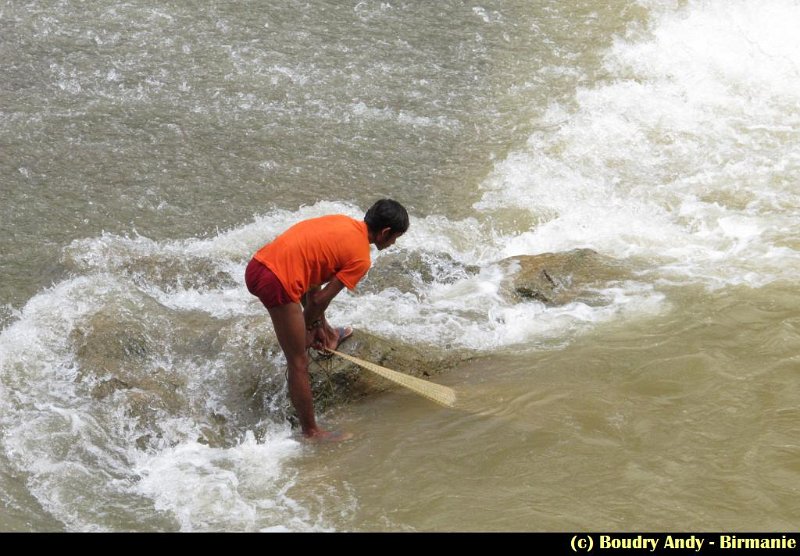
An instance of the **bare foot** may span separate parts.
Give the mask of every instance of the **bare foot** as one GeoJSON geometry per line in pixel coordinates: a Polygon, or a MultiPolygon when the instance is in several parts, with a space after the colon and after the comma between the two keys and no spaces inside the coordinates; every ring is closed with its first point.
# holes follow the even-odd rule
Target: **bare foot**
{"type": "Polygon", "coordinates": [[[332,329],[333,333],[329,336],[328,341],[328,349],[333,350],[338,349],[340,344],[353,335],[353,328],[348,326],[346,327],[340,327],[332,329]]]}

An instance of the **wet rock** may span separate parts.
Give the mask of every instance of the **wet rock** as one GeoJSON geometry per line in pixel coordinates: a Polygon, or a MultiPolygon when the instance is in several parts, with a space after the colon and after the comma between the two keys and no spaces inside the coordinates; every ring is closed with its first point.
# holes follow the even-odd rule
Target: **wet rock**
{"type": "Polygon", "coordinates": [[[137,303],[128,301],[106,306],[75,327],[70,336],[79,370],[76,381],[87,386],[89,395],[95,400],[123,408],[125,415],[130,417],[141,434],[137,446],[157,441],[161,434],[161,420],[165,417],[190,415],[194,412],[186,390],[188,380],[178,367],[164,364],[165,355],[175,344],[175,322],[163,317],[163,309],[154,302],[139,298],[137,303]]]}
{"type": "Polygon", "coordinates": [[[119,390],[135,389],[152,393],[160,401],[159,405],[171,411],[178,411],[186,405],[179,390],[186,384],[185,378],[176,371],[154,363],[163,351],[163,333],[139,317],[127,307],[117,305],[107,307],[96,313],[86,322],[76,327],[72,332],[71,339],[76,346],[76,354],[80,369],[79,380],[92,385],[91,395],[96,399],[102,399],[119,390]]]}
{"type": "Polygon", "coordinates": [[[115,391],[123,389],[129,389],[131,386],[127,383],[114,377],[112,377],[97,384],[92,390],[91,394],[94,399],[103,399],[113,394],[115,391]]]}
{"type": "Polygon", "coordinates": [[[590,249],[576,249],[567,252],[517,256],[508,258],[500,262],[509,277],[504,284],[503,293],[514,301],[531,300],[539,301],[549,306],[556,306],[578,301],[592,305],[604,302],[599,291],[611,282],[622,280],[628,275],[628,271],[624,265],[615,259],[601,255],[590,249]]]}
{"type": "Polygon", "coordinates": [[[135,314],[144,308],[119,305],[108,306],[99,311],[73,329],[70,338],[75,348],[81,371],[81,378],[97,377],[100,381],[115,378],[127,384],[135,384],[136,380],[135,371],[148,360],[157,349],[157,339],[151,335],[151,327],[135,314]]]}

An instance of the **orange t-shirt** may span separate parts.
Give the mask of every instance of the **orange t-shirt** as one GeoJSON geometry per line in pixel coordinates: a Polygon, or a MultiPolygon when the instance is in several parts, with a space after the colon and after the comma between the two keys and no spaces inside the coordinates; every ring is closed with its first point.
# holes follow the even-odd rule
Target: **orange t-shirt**
{"type": "Polygon", "coordinates": [[[331,215],[303,221],[293,226],[256,252],[254,258],[262,263],[275,274],[292,300],[297,303],[305,293],[314,286],[321,286],[335,276],[349,289],[354,289],[371,265],[369,240],[366,223],[343,215],[331,215]]]}

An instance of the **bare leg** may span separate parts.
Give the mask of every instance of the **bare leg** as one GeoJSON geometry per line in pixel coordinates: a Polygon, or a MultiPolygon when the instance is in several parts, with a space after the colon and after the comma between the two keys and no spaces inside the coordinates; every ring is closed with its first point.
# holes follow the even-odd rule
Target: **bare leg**
{"type": "Polygon", "coordinates": [[[332,439],[336,434],[322,429],[317,426],[315,419],[312,395],[309,378],[305,321],[300,304],[294,303],[268,309],[280,345],[286,357],[288,368],[287,378],[290,400],[297,413],[304,436],[317,439],[332,439]]]}

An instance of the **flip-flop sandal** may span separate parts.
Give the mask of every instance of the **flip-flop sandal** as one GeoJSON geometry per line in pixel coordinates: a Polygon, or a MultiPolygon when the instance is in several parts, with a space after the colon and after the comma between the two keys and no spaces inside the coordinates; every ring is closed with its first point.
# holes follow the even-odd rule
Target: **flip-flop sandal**
{"type": "Polygon", "coordinates": [[[337,349],[342,343],[353,335],[353,327],[339,327],[336,329],[339,336],[337,344],[337,349]]]}

